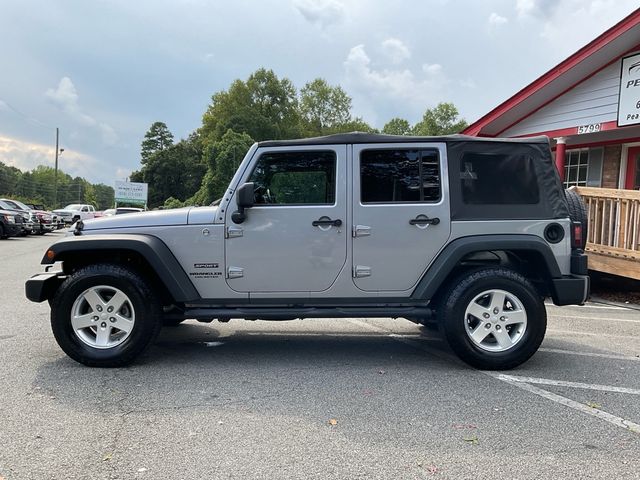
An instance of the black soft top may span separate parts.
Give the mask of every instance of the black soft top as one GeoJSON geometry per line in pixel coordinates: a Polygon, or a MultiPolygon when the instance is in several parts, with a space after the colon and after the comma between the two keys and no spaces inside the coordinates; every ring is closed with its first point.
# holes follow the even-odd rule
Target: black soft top
{"type": "Polygon", "coordinates": [[[560,219],[569,217],[563,186],[558,175],[551,152],[549,140],[546,136],[523,138],[485,138],[462,135],[453,135],[428,137],[385,135],[353,132],[305,139],[264,141],[257,144],[262,147],[312,146],[350,144],[381,144],[446,143],[450,196],[451,220],[475,220],[560,219]],[[483,173],[486,182],[484,188],[490,185],[493,191],[508,191],[516,185],[526,185],[538,191],[538,203],[514,203],[507,200],[494,203],[485,202],[471,203],[463,201],[463,187],[473,173],[467,172],[469,160],[479,161],[483,158],[493,158],[495,169],[483,173]],[[529,182],[515,181],[519,179],[529,179],[529,182]],[[495,164],[496,156],[501,159],[495,164]]]}
{"type": "Polygon", "coordinates": [[[492,142],[524,144],[549,144],[549,140],[546,136],[542,136],[522,138],[486,138],[463,135],[429,136],[410,136],[375,134],[355,132],[351,133],[337,134],[319,137],[285,140],[273,140],[258,142],[258,146],[263,147],[290,146],[304,146],[346,144],[405,143],[415,143],[438,142],[450,143],[471,142],[492,142]]]}

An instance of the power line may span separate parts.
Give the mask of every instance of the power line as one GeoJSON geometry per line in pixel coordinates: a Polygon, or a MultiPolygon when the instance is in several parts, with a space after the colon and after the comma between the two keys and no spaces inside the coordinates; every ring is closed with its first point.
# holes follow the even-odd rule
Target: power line
{"type": "Polygon", "coordinates": [[[0,103],[5,105],[13,112],[22,118],[29,123],[33,125],[49,129],[55,129],[56,127],[51,126],[44,123],[30,116],[25,114],[16,108],[4,99],[0,98],[0,103]]]}

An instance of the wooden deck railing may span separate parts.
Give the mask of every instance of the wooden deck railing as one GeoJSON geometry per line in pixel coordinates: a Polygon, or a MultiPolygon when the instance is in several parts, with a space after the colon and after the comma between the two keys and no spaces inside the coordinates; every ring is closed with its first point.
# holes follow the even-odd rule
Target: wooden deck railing
{"type": "Polygon", "coordinates": [[[633,278],[640,279],[640,191],[584,187],[572,187],[585,201],[588,211],[588,231],[586,251],[589,255],[590,268],[597,270],[633,278]]]}

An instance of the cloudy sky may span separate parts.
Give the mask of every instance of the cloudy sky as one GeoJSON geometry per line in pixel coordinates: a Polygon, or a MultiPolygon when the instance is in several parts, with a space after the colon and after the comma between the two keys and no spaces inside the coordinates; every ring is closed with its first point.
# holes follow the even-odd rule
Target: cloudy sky
{"type": "Polygon", "coordinates": [[[354,113],[378,128],[395,115],[416,122],[424,110],[441,101],[453,101],[466,119],[472,122],[637,8],[637,0],[302,0],[126,0],[122,1],[46,0],[3,1],[0,19],[0,161],[25,169],[53,163],[56,126],[60,127],[61,147],[66,148],[59,162],[66,172],[109,184],[126,177],[139,166],[139,147],[143,135],[153,121],[164,121],[179,139],[197,128],[212,94],[263,66],[291,79],[298,88],[317,76],[342,86],[354,100],[354,113]]]}

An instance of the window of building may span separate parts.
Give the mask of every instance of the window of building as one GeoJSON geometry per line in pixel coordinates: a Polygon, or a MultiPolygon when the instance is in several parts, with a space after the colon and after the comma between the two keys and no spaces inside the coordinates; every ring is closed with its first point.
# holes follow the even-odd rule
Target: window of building
{"type": "Polygon", "coordinates": [[[501,204],[522,205],[539,203],[539,190],[537,181],[538,177],[535,171],[534,159],[530,156],[519,155],[474,153],[464,153],[460,163],[460,178],[463,203],[473,205],[494,205],[501,204]]]}
{"type": "Polygon", "coordinates": [[[271,152],[261,155],[248,181],[254,183],[255,194],[254,199],[255,204],[270,205],[334,204],[335,200],[336,182],[336,154],[332,151],[305,151],[301,152],[271,152]]]}
{"type": "Polygon", "coordinates": [[[587,186],[587,178],[589,162],[589,152],[587,148],[582,150],[574,150],[566,152],[564,181],[565,187],[576,186],[587,186]]]}
{"type": "Polygon", "coordinates": [[[378,203],[439,202],[441,195],[441,183],[438,150],[392,149],[379,149],[377,150],[366,150],[361,153],[360,164],[361,198],[362,203],[378,203]]]}

